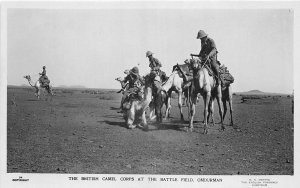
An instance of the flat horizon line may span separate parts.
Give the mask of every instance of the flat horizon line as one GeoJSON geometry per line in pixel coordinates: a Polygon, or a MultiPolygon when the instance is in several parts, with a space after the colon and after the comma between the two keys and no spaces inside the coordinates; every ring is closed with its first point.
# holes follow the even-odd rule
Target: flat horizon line
{"type": "MultiPolygon", "coordinates": [[[[276,92],[262,91],[255,89],[251,89],[247,91],[237,91],[232,93],[239,94],[248,94],[246,93],[260,95],[267,94],[288,95],[293,95],[293,93],[280,93],[276,92]]],[[[70,89],[82,89],[80,90],[87,89],[94,89],[111,90],[119,90],[121,89],[107,88],[96,88],[92,87],[78,86],[80,87],[72,86],[67,86],[61,85],[63,86],[53,86],[53,88],[70,89]]],[[[8,84],[7,87],[31,87],[33,86],[21,85],[14,85],[8,84]]]]}

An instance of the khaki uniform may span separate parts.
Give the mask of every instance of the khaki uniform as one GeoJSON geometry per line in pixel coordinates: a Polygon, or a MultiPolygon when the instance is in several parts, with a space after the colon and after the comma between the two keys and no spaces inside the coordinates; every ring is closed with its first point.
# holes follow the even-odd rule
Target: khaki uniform
{"type": "Polygon", "coordinates": [[[161,69],[161,64],[159,60],[156,58],[152,57],[150,58],[149,59],[149,66],[151,70],[150,73],[151,76],[154,80],[154,85],[157,91],[158,91],[161,86],[161,84],[160,80],[154,79],[161,76],[161,72],[160,67],[161,69]]]}
{"type": "Polygon", "coordinates": [[[210,63],[213,71],[216,76],[217,76],[219,82],[220,77],[219,74],[219,65],[217,61],[217,56],[218,50],[217,52],[216,46],[214,40],[208,37],[207,38],[205,41],[201,41],[201,50],[199,54],[200,59],[201,59],[205,61],[207,57],[209,58],[208,63],[210,63]]]}

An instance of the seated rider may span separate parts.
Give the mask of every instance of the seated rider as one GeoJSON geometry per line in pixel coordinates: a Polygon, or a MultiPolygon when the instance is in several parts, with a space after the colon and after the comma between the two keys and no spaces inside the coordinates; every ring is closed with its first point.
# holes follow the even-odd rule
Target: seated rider
{"type": "Polygon", "coordinates": [[[120,110],[123,110],[123,104],[128,101],[129,101],[133,98],[140,100],[143,98],[141,88],[142,90],[143,81],[139,74],[139,70],[138,67],[133,67],[129,72],[129,73],[121,83],[122,87],[124,87],[128,82],[128,90],[125,90],[122,99],[121,103],[122,109],[120,110]]]}
{"type": "Polygon", "coordinates": [[[46,66],[43,66],[43,70],[41,74],[40,72],[39,75],[41,75],[39,79],[39,80],[43,87],[44,85],[46,88],[49,87],[50,80],[48,78],[46,74],[46,66]]]}
{"type": "Polygon", "coordinates": [[[156,92],[158,92],[161,86],[161,80],[165,80],[166,79],[166,75],[165,72],[161,71],[160,69],[162,66],[159,60],[158,59],[153,57],[153,53],[151,51],[147,51],[146,53],[146,57],[148,57],[149,61],[150,73],[151,78],[154,80],[154,85],[156,92]],[[159,76],[159,80],[158,78],[159,76]]]}
{"type": "Polygon", "coordinates": [[[206,36],[209,36],[202,30],[201,29],[198,33],[197,38],[201,40],[201,49],[199,55],[195,54],[191,54],[191,56],[195,56],[199,57],[201,61],[207,63],[211,65],[212,70],[216,76],[217,77],[216,81],[216,85],[218,85],[220,84],[219,65],[217,59],[217,53],[218,53],[214,40],[206,36]]]}

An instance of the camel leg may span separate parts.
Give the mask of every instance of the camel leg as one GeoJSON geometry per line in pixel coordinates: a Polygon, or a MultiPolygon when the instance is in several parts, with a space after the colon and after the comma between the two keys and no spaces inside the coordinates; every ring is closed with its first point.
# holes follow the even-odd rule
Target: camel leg
{"type": "Polygon", "coordinates": [[[136,127],[137,126],[133,125],[135,117],[135,111],[133,106],[135,105],[133,104],[132,103],[131,107],[127,112],[127,127],[130,129],[132,129],[136,127]]]}
{"type": "Polygon", "coordinates": [[[231,120],[231,126],[234,126],[233,121],[233,117],[232,113],[233,115],[232,104],[232,98],[230,98],[229,101],[230,114],[231,120]]]}
{"type": "Polygon", "coordinates": [[[182,91],[178,91],[178,106],[180,111],[181,119],[183,122],[184,120],[182,109],[182,91]]]}
{"type": "Polygon", "coordinates": [[[165,105],[166,105],[165,118],[163,119],[167,120],[170,116],[170,110],[171,106],[170,99],[171,99],[170,95],[168,95],[165,105]]]}
{"type": "Polygon", "coordinates": [[[207,121],[209,122],[209,119],[210,117],[213,124],[213,127],[215,125],[213,113],[214,113],[214,108],[213,99],[211,99],[209,103],[209,113],[207,121]]]}
{"type": "Polygon", "coordinates": [[[152,120],[156,118],[155,111],[155,109],[154,102],[152,101],[149,106],[150,110],[149,115],[149,119],[152,120]]]}
{"type": "Polygon", "coordinates": [[[221,96],[218,96],[217,99],[219,110],[219,112],[221,120],[221,129],[222,131],[226,129],[225,128],[223,122],[223,112],[221,104],[221,96]]]}
{"type": "Polygon", "coordinates": [[[171,98],[169,94],[167,101],[168,109],[167,113],[167,117],[170,118],[170,111],[172,106],[171,105],[171,98]]]}
{"type": "Polygon", "coordinates": [[[210,100],[211,94],[210,92],[207,92],[205,96],[203,97],[204,99],[204,121],[205,119],[204,128],[204,134],[207,134],[208,132],[207,122],[208,116],[208,105],[210,100]]]}
{"type": "Polygon", "coordinates": [[[125,96],[124,93],[121,99],[120,109],[124,108],[123,107],[123,104],[126,98],[126,94],[125,96]]]}
{"type": "Polygon", "coordinates": [[[157,123],[162,122],[162,114],[161,109],[162,105],[161,101],[162,103],[161,97],[159,94],[158,97],[157,95],[154,103],[155,105],[156,121],[159,122],[157,123]]]}
{"type": "Polygon", "coordinates": [[[191,104],[192,102],[190,112],[190,119],[189,126],[191,133],[193,130],[193,124],[195,112],[195,107],[197,100],[197,95],[193,95],[192,97],[191,95],[191,104]]]}
{"type": "Polygon", "coordinates": [[[37,99],[40,99],[40,89],[38,88],[36,88],[36,95],[37,99]]]}
{"type": "Polygon", "coordinates": [[[147,113],[143,112],[142,117],[142,121],[144,130],[148,131],[146,130],[148,130],[148,126],[146,118],[146,114],[147,113]]]}
{"type": "Polygon", "coordinates": [[[223,113],[223,121],[224,121],[226,116],[227,110],[227,108],[226,99],[223,98],[222,100],[224,112],[223,113]]]}
{"type": "Polygon", "coordinates": [[[190,120],[190,115],[191,117],[190,112],[190,111],[192,104],[190,94],[190,90],[189,88],[187,95],[187,101],[186,105],[187,103],[188,113],[188,117],[190,120]]]}

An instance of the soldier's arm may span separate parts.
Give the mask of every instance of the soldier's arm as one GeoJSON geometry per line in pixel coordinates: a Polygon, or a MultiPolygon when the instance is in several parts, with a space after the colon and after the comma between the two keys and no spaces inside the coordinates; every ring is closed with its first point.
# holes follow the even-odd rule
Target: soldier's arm
{"type": "Polygon", "coordinates": [[[217,49],[215,48],[214,47],[208,55],[208,57],[212,57],[217,53],[217,49]]]}
{"type": "Polygon", "coordinates": [[[210,54],[209,52],[208,57],[210,57],[214,56],[217,52],[217,50],[216,45],[213,39],[210,39],[209,42],[211,49],[210,54]]]}
{"type": "Polygon", "coordinates": [[[156,60],[156,67],[160,68],[162,66],[159,60],[157,58],[156,60]]]}

